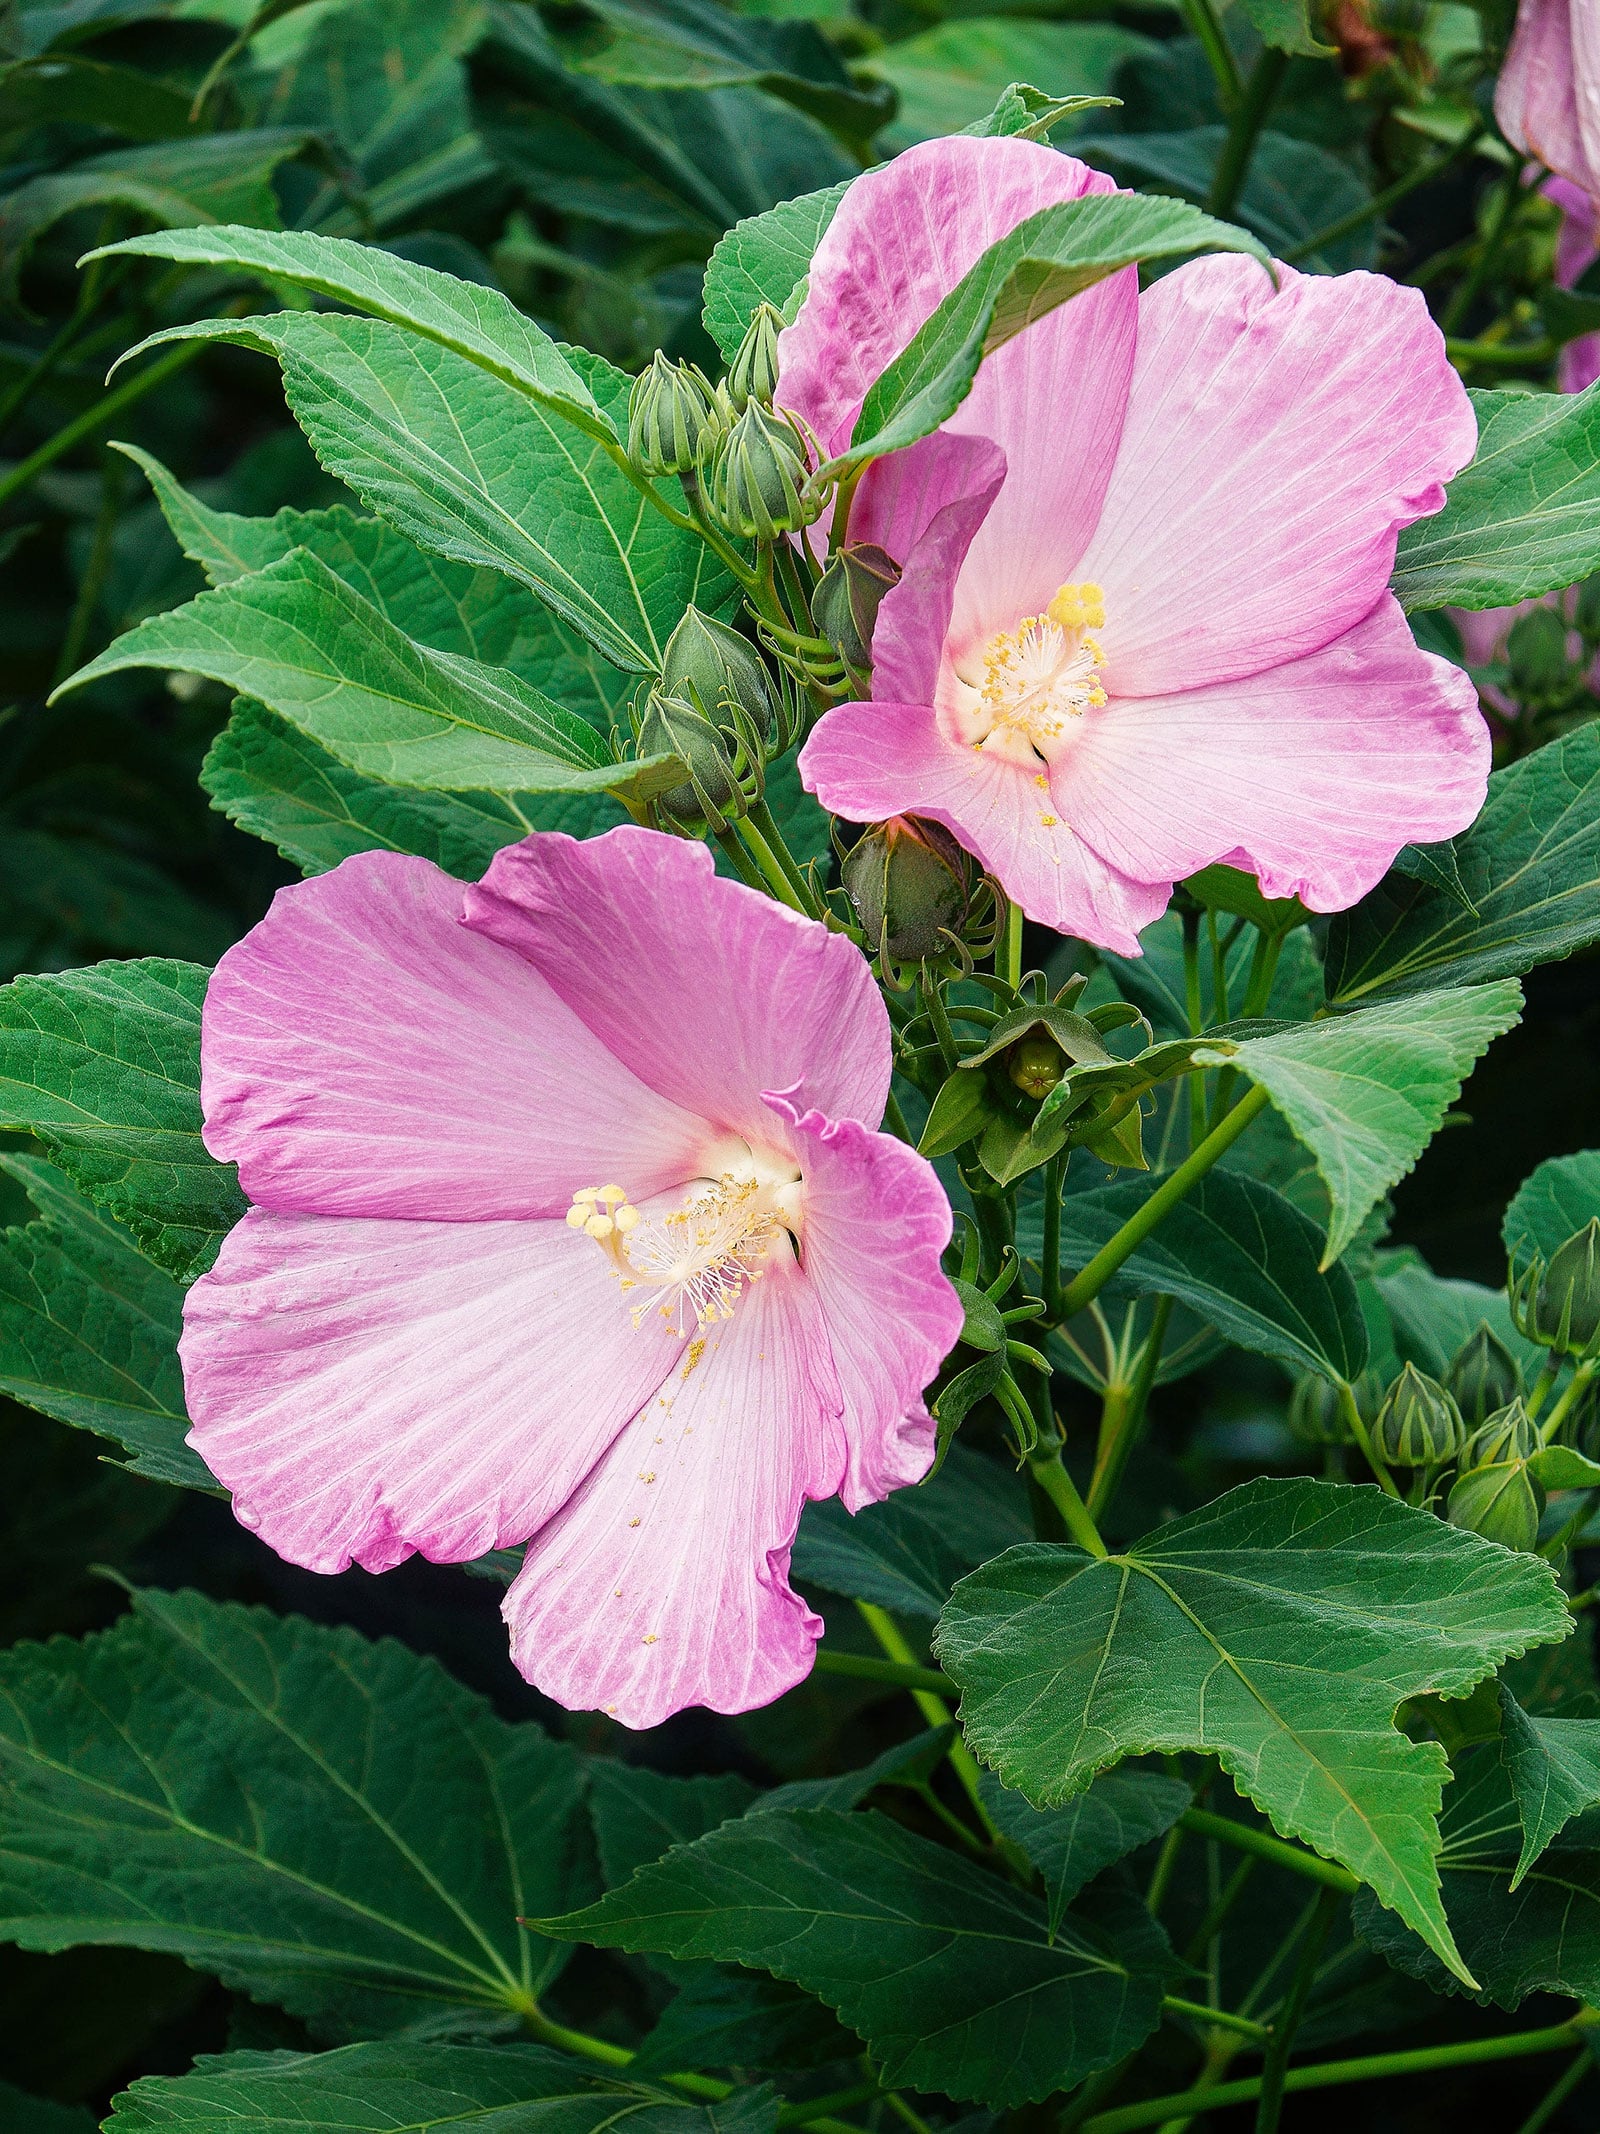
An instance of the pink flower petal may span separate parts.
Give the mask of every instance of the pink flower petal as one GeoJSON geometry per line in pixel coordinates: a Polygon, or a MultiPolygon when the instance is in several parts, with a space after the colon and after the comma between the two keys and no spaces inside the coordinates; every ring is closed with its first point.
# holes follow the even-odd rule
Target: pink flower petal
{"type": "Polygon", "coordinates": [[[932,1461],[935,1429],[921,1397],[960,1334],[964,1311],[939,1262],[953,1230],[949,1203],[930,1163],[894,1137],[869,1132],[853,1121],[831,1123],[815,1110],[802,1113],[784,1096],[767,1100],[792,1126],[805,1174],[803,1257],[805,1275],[820,1304],[842,1400],[849,1462],[838,1492],[851,1512],[923,1477],[932,1461]]]}
{"type": "Polygon", "coordinates": [[[1472,683],[1461,669],[1416,647],[1396,601],[1386,595],[1372,614],[1330,647],[1243,680],[1161,697],[1119,699],[1093,714],[1053,768],[1052,783],[1061,812],[1097,851],[1141,876],[1168,884],[1220,859],[1257,873],[1268,896],[1299,895],[1313,910],[1343,909],[1377,883],[1402,845],[1452,836],[1473,821],[1484,799],[1491,747],[1472,683]]]}
{"type": "Polygon", "coordinates": [[[266,919],[224,956],[210,984],[203,1017],[202,1088],[206,1145],[218,1159],[236,1161],[249,1198],[280,1211],[467,1219],[564,1213],[576,1189],[622,1177],[632,1192],[649,1194],[696,1174],[705,1124],[638,1081],[522,958],[461,928],[462,885],[423,859],[384,853],[353,856],[327,875],[279,892],[266,919]]]}
{"type": "Polygon", "coordinates": [[[1017,765],[981,750],[960,747],[942,735],[934,712],[925,705],[877,702],[843,704],[824,715],[800,754],[801,781],[832,811],[856,822],[872,822],[899,813],[916,813],[945,825],[993,873],[1031,919],[1127,956],[1140,954],[1136,934],[1164,911],[1170,886],[1134,881],[1107,863],[1065,822],[1037,781],[1017,765]]]}
{"type": "Polygon", "coordinates": [[[1199,259],[1157,282],[1140,299],[1138,354],[1122,442],[1100,523],[1076,574],[1105,588],[1105,685],[1113,697],[1168,694],[1254,673],[1329,643],[1369,613],[1389,582],[1399,529],[1440,507],[1446,482],[1476,450],[1476,419],[1420,292],[1366,272],[1313,278],[1280,266],[1281,290],[1248,258],[1199,259]]]}
{"type": "Polygon", "coordinates": [[[514,1662],[529,1681],[570,1709],[601,1707],[630,1727],[649,1728],[690,1703],[735,1713],[769,1702],[808,1674],[822,1624],[788,1586],[788,1557],[803,1501],[833,1494],[847,1463],[839,1406],[817,1299],[793,1262],[772,1255],[763,1278],[746,1289],[729,1321],[714,1325],[593,1471],[582,1490],[537,1534],[504,1604],[514,1662]]]}
{"type": "Polygon", "coordinates": [[[983,493],[991,500],[1005,475],[1005,455],[988,439],[939,431],[903,451],[870,463],[855,494],[849,522],[849,541],[878,543],[901,565],[908,568],[915,549],[947,507],[983,493]]]}
{"type": "Polygon", "coordinates": [[[1508,139],[1593,198],[1600,197],[1600,28],[1589,0],[1520,0],[1515,33],[1498,78],[1494,114],[1508,139]]]}
{"type": "MultiPolygon", "coordinates": [[[[707,846],[628,826],[582,842],[550,832],[500,851],[481,884],[466,891],[466,926],[524,956],[611,1053],[661,1096],[748,1140],[772,1139],[773,1118],[761,1092],[804,1082],[808,1097],[830,1113],[878,1123],[891,1074],[888,1019],[865,960],[851,942],[750,889],[716,876],[707,846]]],[[[636,1195],[649,1187],[619,1170],[615,1179],[636,1195]]]]}
{"type": "Polygon", "coordinates": [[[663,1381],[684,1346],[653,1314],[636,1330],[604,1254],[563,1222],[436,1222],[345,1219],[251,1211],[226,1239],[216,1267],[188,1292],[181,1352],[193,1426],[188,1440],[234,1497],[236,1515],[284,1558],[318,1572],[387,1569],[417,1550],[434,1561],[460,1561],[523,1539],[563,1503],[621,1428],[663,1381]]]}
{"type": "Polygon", "coordinates": [[[890,550],[904,565],[903,577],[882,600],[873,641],[873,690],[887,700],[933,702],[960,574],[973,541],[1007,476],[1003,454],[984,440],[936,436],[880,465],[895,468],[912,461],[928,479],[909,481],[893,497],[895,531],[914,535],[905,550],[890,550]]]}
{"type": "MultiPolygon", "coordinates": [[[[1057,150],[1022,141],[953,136],[921,144],[853,183],[811,262],[807,300],[780,340],[780,401],[806,418],[830,455],[846,445],[868,388],[987,248],[1043,207],[1116,188],[1112,180],[1057,150]]],[[[971,394],[946,427],[949,432],[990,438],[1004,451],[1011,473],[999,511],[974,544],[957,618],[963,637],[1009,626],[1031,606],[1042,607],[1067,579],[1093,528],[1118,444],[1137,331],[1137,281],[1131,268],[1051,312],[984,361],[971,394]]]]}

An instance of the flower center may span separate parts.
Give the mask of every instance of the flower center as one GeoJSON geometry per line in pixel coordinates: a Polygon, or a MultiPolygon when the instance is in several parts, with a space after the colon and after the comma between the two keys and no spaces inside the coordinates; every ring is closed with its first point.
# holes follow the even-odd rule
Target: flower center
{"type": "Polygon", "coordinates": [[[1009,755],[1029,764],[1042,755],[1048,761],[1052,745],[1065,737],[1069,721],[1108,701],[1098,676],[1105,657],[1091,630],[1105,623],[1101,587],[1087,583],[1060,587],[1043,615],[1024,616],[1013,629],[995,633],[977,657],[955,668],[961,696],[958,712],[963,737],[970,745],[1009,755]]]}
{"type": "Polygon", "coordinates": [[[616,1183],[579,1190],[565,1220],[598,1243],[611,1261],[624,1291],[645,1291],[630,1312],[636,1328],[653,1305],[680,1336],[687,1331],[686,1314],[691,1310],[700,1329],[731,1318],[745,1286],[761,1278],[768,1253],[782,1231],[799,1234],[799,1174],[794,1169],[758,1162],[747,1150],[739,1167],[696,1182],[683,1204],[660,1213],[640,1211],[616,1183]]]}

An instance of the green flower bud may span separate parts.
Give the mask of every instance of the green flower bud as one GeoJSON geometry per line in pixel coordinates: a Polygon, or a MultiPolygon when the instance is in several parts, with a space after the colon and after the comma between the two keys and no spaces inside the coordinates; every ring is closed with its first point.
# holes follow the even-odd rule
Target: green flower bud
{"type": "Polygon", "coordinates": [[[635,465],[649,475],[682,474],[694,468],[705,450],[715,410],[712,389],[694,366],[670,362],[658,349],[647,369],[634,379],[629,402],[628,456],[635,465]]]}
{"type": "Polygon", "coordinates": [[[1561,1244],[1545,1268],[1534,1306],[1536,1337],[1545,1345],[1577,1356],[1588,1350],[1600,1331],[1600,1218],[1592,1218],[1585,1228],[1561,1244]]]}
{"type": "Polygon", "coordinates": [[[1415,1469],[1441,1466],[1457,1455],[1464,1437],[1461,1415],[1453,1398],[1440,1384],[1408,1362],[1391,1386],[1373,1426],[1373,1445],[1386,1464],[1415,1469]]]}
{"type": "Polygon", "coordinates": [[[1048,1033],[1036,1028],[1013,1045],[1005,1056],[1007,1075],[1012,1084],[1026,1095],[1041,1100],[1061,1079],[1068,1065],[1065,1054],[1048,1033]]]}
{"type": "Polygon", "coordinates": [[[1518,1363],[1484,1321],[1460,1349],[1448,1365],[1443,1382],[1447,1391],[1454,1397],[1468,1429],[1476,1429],[1487,1417],[1519,1398],[1523,1388],[1518,1363]]]}
{"type": "Polygon", "coordinates": [[[641,758],[671,753],[681,760],[689,774],[686,781],[656,796],[653,805],[665,825],[698,835],[708,826],[721,827],[731,815],[743,813],[742,791],[728,737],[688,701],[652,691],[639,727],[638,750],[641,758]]]}
{"type": "Polygon", "coordinates": [[[969,872],[965,856],[950,833],[938,825],[902,815],[869,829],[844,858],[841,870],[844,885],[864,929],[870,951],[896,961],[910,962],[939,956],[950,950],[949,934],[958,934],[968,914],[969,872]]]}
{"type": "Polygon", "coordinates": [[[1448,1522],[1512,1549],[1530,1551],[1535,1547],[1546,1494],[1522,1458],[1461,1473],[1450,1491],[1446,1509],[1448,1522]]]}
{"type": "Polygon", "coordinates": [[[778,336],[784,324],[781,315],[771,303],[763,302],[757,308],[743,339],[730,364],[725,381],[728,399],[734,412],[741,415],[752,400],[765,407],[771,407],[778,380],[778,336]]]}
{"type": "Polygon", "coordinates": [[[1291,1432],[1300,1443],[1312,1447],[1336,1446],[1349,1442],[1351,1435],[1338,1390],[1326,1380],[1314,1374],[1308,1374],[1297,1381],[1290,1398],[1287,1418],[1291,1432]]]}
{"type": "Polygon", "coordinates": [[[770,675],[760,655],[745,637],[690,605],[674,629],[664,650],[660,689],[665,696],[683,698],[719,726],[743,714],[757,737],[764,739],[770,731],[775,705],[770,675]]]}
{"type": "Polygon", "coordinates": [[[812,594],[810,604],[814,623],[853,669],[865,670],[871,667],[871,648],[878,610],[885,595],[900,580],[901,568],[881,547],[866,543],[847,546],[832,557],[812,594]]]}
{"type": "Polygon", "coordinates": [[[743,538],[771,541],[816,519],[824,499],[805,495],[809,451],[795,423],[752,400],[734,423],[717,438],[709,462],[705,499],[711,518],[725,530],[743,538]]]}
{"type": "Polygon", "coordinates": [[[1519,1397],[1487,1418],[1468,1438],[1461,1451],[1460,1465],[1463,1472],[1529,1457],[1538,1447],[1538,1436],[1519,1397]]]}

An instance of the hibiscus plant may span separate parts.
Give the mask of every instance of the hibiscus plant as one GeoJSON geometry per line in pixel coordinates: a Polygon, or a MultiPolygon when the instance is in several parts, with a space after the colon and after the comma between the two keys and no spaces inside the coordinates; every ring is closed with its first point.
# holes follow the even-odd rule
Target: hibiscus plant
{"type": "MultiPolygon", "coordinates": [[[[219,959],[34,960],[0,992],[0,1164],[32,1218],[0,1239],[0,1384],[226,1534],[270,1607],[134,1578],[109,1627],[0,1655],[0,1920],[22,1951],[157,1951],[227,1988],[234,2013],[193,2064],[146,2071],[111,2105],[111,2128],[736,2132],[1325,2126],[1320,2093],[1493,2066],[1509,2129],[1565,2126],[1600,2048],[1600,1703],[1588,1643],[1600,1506],[1600,1151],[1549,1155],[1505,1208],[1503,1283],[1446,1279],[1390,1235],[1395,1195],[1523,1008],[1523,978],[1600,942],[1600,426],[1592,269],[1600,164],[1600,37],[1590,0],[1526,0],[1504,68],[1427,99],[1422,162],[1292,253],[1240,202],[1287,69],[1327,65],[1316,7],[1248,0],[1253,72],[1209,0],[1186,10],[1225,111],[1201,193],[1084,125],[1106,102],[1014,84],[964,131],[878,138],[888,104],[862,71],[799,80],[812,24],[621,0],[591,11],[617,84],[647,61],[684,91],[759,80],[852,147],[854,173],[737,220],[707,249],[700,326],[624,367],[550,333],[503,288],[373,229],[202,216],[96,244],[83,268],[160,291],[118,365],[275,362],[293,421],[342,501],[249,515],[125,446],[202,589],[70,650],[53,700],[67,712],[142,672],[221,707],[201,781],[219,810],[290,864],[219,959]],[[1326,252],[1481,156],[1476,241],[1407,281],[1326,252]],[[379,1594],[471,1613],[470,1684],[392,1637],[379,1594]],[[1516,230],[1548,240],[1542,305],[1482,312],[1516,230]]],[[[496,37],[549,79],[551,28],[532,8],[500,8],[496,37]]],[[[1328,10],[1354,75],[1371,11],[1328,10]]]]}

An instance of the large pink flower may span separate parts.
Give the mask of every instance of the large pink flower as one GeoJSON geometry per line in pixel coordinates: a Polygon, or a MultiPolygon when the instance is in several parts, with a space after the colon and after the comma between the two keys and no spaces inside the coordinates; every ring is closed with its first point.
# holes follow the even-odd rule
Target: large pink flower
{"type": "MultiPolygon", "coordinates": [[[[876,625],[872,701],[844,704],[823,717],[800,758],[803,780],[833,812],[861,821],[914,812],[949,826],[1034,919],[1127,954],[1182,877],[1218,860],[1256,872],[1268,894],[1337,910],[1373,886],[1402,846],[1458,832],[1482,805],[1490,747],[1469,680],[1416,646],[1388,587],[1399,529],[1437,507],[1477,442],[1472,410],[1419,293],[1368,273],[1315,279],[1234,256],[1194,261],[1140,293],[1131,269],[1048,315],[986,360],[973,393],[944,432],[868,470],[851,513],[850,538],[879,540],[905,567],[876,625]]],[[[954,138],[925,144],[852,185],[814,258],[805,306],[781,339],[781,399],[809,421],[829,453],[846,444],[867,386],[984,248],[1037,209],[1111,184],[1057,151],[1017,141],[954,138]]]]}
{"type": "Polygon", "coordinates": [[[1600,11],[1593,0],[1520,0],[1516,29],[1496,87],[1495,115],[1508,139],[1560,177],[1567,179],[1594,203],[1600,203],[1600,11]]]}
{"type": "Polygon", "coordinates": [[[526,1677],[558,1700],[647,1727],[692,1701],[733,1712],[769,1701],[806,1674],[821,1626],[787,1584],[788,1555],[803,1501],[838,1493],[852,1510],[925,1473],[933,1432],[920,1393],[960,1330],[962,1312],[939,1264],[952,1218],[929,1164],[876,1130],[891,1074],[888,1020],[862,955],[844,939],[715,874],[705,847],[626,827],[585,843],[539,834],[498,854],[482,884],[466,889],[422,859],[370,853],[278,896],[267,918],[219,964],[204,1009],[202,1090],[208,1148],[238,1166],[252,1207],[187,1300],[182,1354],[196,1450],[234,1495],[237,1516],[287,1559],[321,1572],[389,1568],[415,1551],[448,1562],[530,1540],[505,1604],[514,1658],[526,1677]]]}

